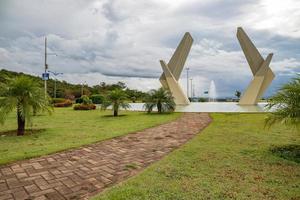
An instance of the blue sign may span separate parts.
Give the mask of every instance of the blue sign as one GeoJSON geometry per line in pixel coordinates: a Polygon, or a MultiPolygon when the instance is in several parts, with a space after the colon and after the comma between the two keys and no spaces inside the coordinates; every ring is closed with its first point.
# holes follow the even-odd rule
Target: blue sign
{"type": "Polygon", "coordinates": [[[42,75],[42,79],[45,80],[49,80],[49,73],[43,73],[42,75]]]}

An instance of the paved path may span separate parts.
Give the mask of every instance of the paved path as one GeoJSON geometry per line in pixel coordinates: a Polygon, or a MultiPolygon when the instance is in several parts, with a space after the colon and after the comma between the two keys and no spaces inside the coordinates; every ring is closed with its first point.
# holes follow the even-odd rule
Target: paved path
{"type": "Polygon", "coordinates": [[[23,161],[16,162],[12,164],[0,166],[0,200],[7,199],[86,199],[102,191],[103,189],[115,184],[135,174],[154,162],[160,159],[168,153],[181,145],[191,138],[206,126],[211,120],[207,113],[185,113],[182,117],[172,122],[124,136],[100,142],[82,147],[78,149],[60,152],[50,155],[23,161]]]}

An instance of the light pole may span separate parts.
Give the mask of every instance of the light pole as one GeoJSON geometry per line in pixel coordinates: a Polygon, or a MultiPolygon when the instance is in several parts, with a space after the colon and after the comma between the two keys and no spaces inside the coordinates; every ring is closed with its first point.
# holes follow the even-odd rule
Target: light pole
{"type": "Polygon", "coordinates": [[[189,72],[190,68],[187,67],[186,69],[187,73],[187,97],[189,97],[189,72]]]}
{"type": "Polygon", "coordinates": [[[194,79],[190,78],[191,84],[191,98],[193,98],[193,80],[194,79]]]}
{"type": "Polygon", "coordinates": [[[52,53],[47,53],[47,37],[45,37],[45,50],[44,55],[45,53],[44,57],[45,55],[44,66],[44,76],[43,74],[44,81],[45,97],[47,96],[47,81],[49,78],[49,74],[47,74],[48,67],[47,60],[47,55],[53,55],[57,56],[56,54],[52,53]]]}
{"type": "Polygon", "coordinates": [[[63,73],[49,71],[49,70],[47,71],[51,73],[55,76],[54,83],[54,98],[56,98],[56,84],[57,78],[55,78],[59,75],[63,75],[63,73]]]}
{"type": "MultiPolygon", "coordinates": [[[[44,71],[45,75],[46,75],[48,67],[47,62],[47,37],[45,37],[45,62],[44,64],[45,68],[44,66],[45,73],[44,71]]],[[[44,82],[45,96],[46,98],[47,94],[47,78],[45,78],[44,82]]]]}
{"type": "Polygon", "coordinates": [[[83,88],[84,84],[86,84],[86,81],[83,81],[85,82],[80,85],[82,85],[81,90],[81,95],[82,97],[84,93],[83,88]]]}
{"type": "Polygon", "coordinates": [[[192,94],[194,98],[195,96],[195,84],[193,84],[193,89],[192,94]]]}

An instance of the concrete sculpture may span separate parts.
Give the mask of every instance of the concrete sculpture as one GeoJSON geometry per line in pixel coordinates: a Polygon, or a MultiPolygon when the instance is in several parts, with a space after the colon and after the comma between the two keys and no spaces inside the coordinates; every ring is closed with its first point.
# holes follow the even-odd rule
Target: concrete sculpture
{"type": "Polygon", "coordinates": [[[241,47],[244,53],[251,70],[254,77],[239,101],[239,105],[256,105],[268,87],[271,83],[275,76],[271,69],[269,67],[273,54],[274,53],[270,53],[265,60],[263,58],[258,51],[247,35],[241,27],[238,27],[237,32],[237,37],[239,41],[241,47]]]}
{"type": "Polygon", "coordinates": [[[193,41],[193,39],[191,35],[187,32],[184,36],[167,65],[163,60],[160,60],[160,63],[163,70],[163,72],[159,80],[164,88],[169,90],[172,94],[174,98],[176,105],[187,105],[191,102],[189,100],[183,91],[178,82],[186,60],[192,45],[193,41]]]}

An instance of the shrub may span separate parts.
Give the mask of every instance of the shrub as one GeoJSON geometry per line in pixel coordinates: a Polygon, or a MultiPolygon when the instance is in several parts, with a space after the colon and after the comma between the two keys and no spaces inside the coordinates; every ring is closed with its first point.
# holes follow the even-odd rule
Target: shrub
{"type": "Polygon", "coordinates": [[[68,107],[72,106],[73,102],[70,100],[68,99],[63,102],[59,103],[54,103],[54,107],[68,107]]]}
{"type": "Polygon", "coordinates": [[[84,103],[83,102],[83,101],[81,97],[76,99],[75,98],[75,103],[78,104],[84,103]]]}
{"type": "Polygon", "coordinates": [[[74,105],[73,109],[76,110],[95,110],[96,109],[96,105],[94,104],[78,104],[74,105]]]}
{"type": "Polygon", "coordinates": [[[97,95],[91,95],[90,99],[91,99],[94,104],[102,104],[103,102],[104,97],[100,95],[96,94],[97,95]]]}
{"type": "Polygon", "coordinates": [[[159,88],[158,90],[153,89],[151,90],[150,91],[145,99],[145,102],[144,106],[145,110],[149,113],[153,111],[153,108],[157,108],[158,113],[167,112],[173,112],[175,109],[176,105],[174,101],[174,99],[170,91],[163,88],[159,88]]]}
{"type": "Polygon", "coordinates": [[[208,101],[207,98],[201,97],[200,97],[198,101],[199,102],[207,102],[208,101]]]}
{"type": "Polygon", "coordinates": [[[86,95],[82,95],[80,98],[78,98],[75,100],[76,104],[83,104],[81,103],[86,104],[92,104],[93,103],[91,99],[86,95]]]}
{"type": "Polygon", "coordinates": [[[278,146],[274,146],[270,148],[271,153],[275,154],[275,155],[283,158],[289,160],[299,163],[300,163],[300,145],[294,144],[288,144],[290,145],[278,146]]]}
{"type": "Polygon", "coordinates": [[[52,98],[51,101],[52,104],[61,103],[65,102],[66,99],[62,98],[52,98]]]}
{"type": "Polygon", "coordinates": [[[81,98],[82,100],[82,104],[87,105],[92,104],[92,102],[87,95],[83,95],[81,98]]]}

